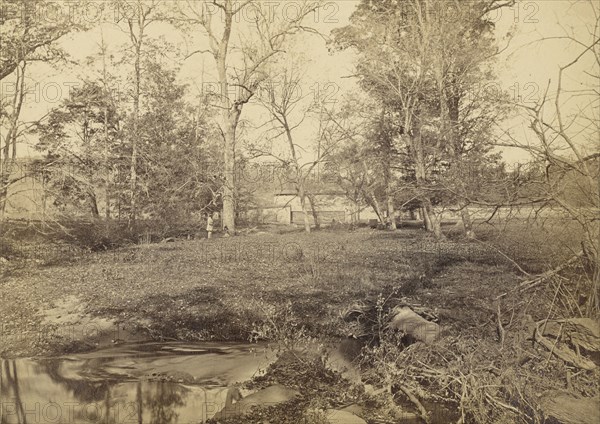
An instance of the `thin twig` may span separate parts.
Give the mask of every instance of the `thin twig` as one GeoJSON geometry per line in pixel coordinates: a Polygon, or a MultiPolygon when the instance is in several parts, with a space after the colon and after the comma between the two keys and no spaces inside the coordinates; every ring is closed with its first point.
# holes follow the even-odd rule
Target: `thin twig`
{"type": "Polygon", "coordinates": [[[519,415],[523,415],[523,413],[514,407],[505,403],[502,402],[492,396],[488,393],[485,393],[486,398],[487,398],[492,402],[497,405],[509,410],[519,415]]]}
{"type": "Polygon", "coordinates": [[[411,391],[406,387],[402,385],[396,385],[408,398],[416,407],[419,411],[423,420],[428,424],[431,422],[429,414],[417,397],[413,395],[411,391]]]}
{"type": "Polygon", "coordinates": [[[520,290],[524,290],[532,288],[538,285],[549,278],[576,262],[579,258],[583,256],[583,251],[581,251],[572,257],[567,261],[556,268],[539,275],[532,279],[523,282],[516,288],[520,290]]]}
{"type": "Polygon", "coordinates": [[[505,337],[505,331],[502,324],[501,317],[501,312],[500,303],[498,303],[497,320],[499,337],[501,346],[500,345],[500,350],[504,349],[503,348],[505,337]]]}
{"type": "Polygon", "coordinates": [[[543,368],[545,368],[547,367],[554,352],[554,350],[559,341],[562,334],[563,324],[561,323],[558,335],[557,336],[551,350],[550,351],[545,364],[543,368]]]}
{"type": "Polygon", "coordinates": [[[473,239],[476,241],[481,244],[485,246],[490,247],[495,250],[501,255],[508,260],[514,265],[515,265],[520,272],[527,276],[528,276],[532,275],[530,274],[523,269],[518,263],[496,247],[488,243],[486,243],[478,239],[473,239]]]}

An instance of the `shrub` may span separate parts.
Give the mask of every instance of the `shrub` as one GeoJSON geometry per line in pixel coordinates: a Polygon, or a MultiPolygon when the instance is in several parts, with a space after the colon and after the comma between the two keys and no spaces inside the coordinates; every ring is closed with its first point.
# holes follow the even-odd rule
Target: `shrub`
{"type": "Polygon", "coordinates": [[[137,237],[135,230],[128,229],[127,222],[109,221],[73,220],[64,222],[58,223],[57,224],[51,234],[47,235],[50,241],[61,242],[91,251],[98,251],[111,249],[134,243],[137,237]]]}

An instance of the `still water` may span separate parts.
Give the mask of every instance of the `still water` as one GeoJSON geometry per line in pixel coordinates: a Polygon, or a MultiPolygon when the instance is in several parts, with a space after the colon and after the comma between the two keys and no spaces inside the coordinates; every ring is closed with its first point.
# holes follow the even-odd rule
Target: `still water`
{"type": "Polygon", "coordinates": [[[69,355],[53,358],[2,360],[0,378],[0,424],[63,424],[80,423],[115,424],[119,423],[182,424],[202,423],[222,410],[239,393],[235,383],[244,382],[263,372],[275,358],[275,354],[264,345],[250,344],[223,344],[146,343],[133,345],[123,345],[89,353],[69,355]]]}

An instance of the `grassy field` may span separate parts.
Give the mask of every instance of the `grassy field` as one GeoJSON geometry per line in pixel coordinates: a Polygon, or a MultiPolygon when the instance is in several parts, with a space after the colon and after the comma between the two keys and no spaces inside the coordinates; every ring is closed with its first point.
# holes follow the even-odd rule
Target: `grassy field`
{"type": "MultiPolygon", "coordinates": [[[[492,227],[487,224],[479,227],[480,241],[465,241],[450,228],[447,240],[438,242],[419,229],[405,229],[395,232],[372,230],[324,230],[308,234],[296,231],[279,234],[258,231],[237,237],[195,240],[133,246],[112,251],[77,255],[67,254],[32,260],[5,270],[0,288],[1,353],[5,357],[57,354],[91,349],[116,342],[115,328],[122,328],[122,342],[137,338],[161,340],[269,340],[292,350],[311,340],[336,343],[350,336],[359,337],[363,345],[362,363],[364,381],[394,387],[399,380],[412,387],[428,387],[426,398],[438,404],[448,403],[473,412],[469,419],[481,422],[506,415],[508,422],[515,418],[503,403],[536,416],[535,394],[564,384],[566,365],[531,346],[531,323],[566,311],[558,302],[553,311],[547,305],[554,304],[555,286],[541,285],[524,294],[513,289],[528,276],[543,270],[571,254],[569,250],[555,243],[540,243],[546,233],[535,235],[530,226],[492,227]],[[442,329],[441,338],[433,347],[417,344],[406,347],[392,336],[377,336],[387,313],[399,303],[421,307],[437,318],[442,329]],[[91,324],[110,322],[93,333],[62,319],[75,310],[91,324]],[[343,317],[349,310],[366,310],[362,326],[343,317]],[[499,387],[490,401],[480,387],[499,387]]],[[[570,382],[579,394],[594,395],[598,393],[595,371],[580,374],[570,382]]],[[[334,387],[325,383],[330,376],[324,371],[321,391],[331,398],[334,387]]],[[[287,364],[287,379],[296,381],[297,366],[287,364]]],[[[279,370],[280,381],[286,375],[279,370]]]]}
{"type": "Polygon", "coordinates": [[[1,322],[5,337],[12,331],[19,331],[19,347],[3,345],[4,353],[41,354],[64,350],[60,340],[44,340],[41,346],[27,346],[27,331],[31,331],[39,343],[40,314],[57,301],[73,295],[80,300],[89,314],[111,318],[146,331],[154,338],[197,340],[246,340],[252,337],[260,337],[261,325],[274,315],[276,319],[294,321],[305,326],[310,333],[319,336],[345,336],[341,315],[357,301],[398,290],[398,296],[413,297],[431,308],[448,309],[449,296],[464,304],[470,293],[480,293],[481,285],[486,286],[486,296],[472,301],[483,304],[509,288],[516,279],[511,265],[485,246],[451,241],[439,243],[426,238],[417,229],[391,233],[364,229],[353,232],[342,231],[307,234],[296,232],[281,235],[255,234],[242,237],[187,241],[137,246],[107,252],[93,253],[62,263],[39,264],[13,271],[0,286],[1,322]]]}

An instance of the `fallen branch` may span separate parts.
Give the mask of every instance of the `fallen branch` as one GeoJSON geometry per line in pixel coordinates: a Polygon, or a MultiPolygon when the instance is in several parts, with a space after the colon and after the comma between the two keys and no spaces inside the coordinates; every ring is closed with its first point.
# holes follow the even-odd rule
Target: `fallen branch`
{"type": "Polygon", "coordinates": [[[547,320],[542,328],[545,336],[550,335],[557,338],[561,336],[561,334],[565,334],[570,343],[576,348],[582,347],[589,352],[600,352],[600,326],[595,320],[588,318],[566,318],[568,319],[547,320]]]}
{"type": "Polygon", "coordinates": [[[397,386],[407,397],[415,406],[418,409],[422,419],[428,424],[431,422],[429,414],[417,397],[413,395],[411,391],[406,387],[397,383],[397,386]]]}
{"type": "Polygon", "coordinates": [[[566,268],[570,266],[583,256],[583,251],[581,251],[575,255],[567,261],[562,264],[556,268],[543,273],[539,275],[532,279],[525,281],[521,283],[517,287],[518,290],[526,290],[534,287],[538,285],[544,281],[560,272],[566,268]]]}
{"type": "Polygon", "coordinates": [[[577,355],[577,354],[567,347],[559,346],[543,336],[540,327],[545,321],[536,324],[534,335],[534,340],[543,346],[560,359],[582,369],[588,370],[592,370],[596,368],[595,363],[588,359],[577,355]]]}
{"type": "Polygon", "coordinates": [[[547,367],[556,347],[562,335],[562,324],[559,331],[559,333],[556,338],[554,344],[553,344],[545,364],[544,367],[545,368],[547,367]]]}
{"type": "Polygon", "coordinates": [[[485,395],[488,400],[497,405],[513,412],[518,415],[523,415],[523,412],[519,411],[518,409],[499,400],[495,398],[488,393],[486,391],[485,395]]]}

